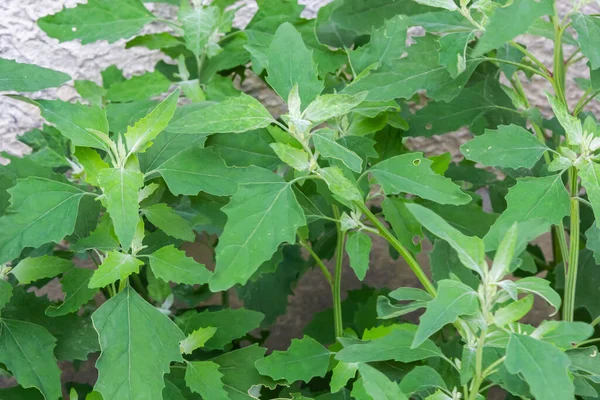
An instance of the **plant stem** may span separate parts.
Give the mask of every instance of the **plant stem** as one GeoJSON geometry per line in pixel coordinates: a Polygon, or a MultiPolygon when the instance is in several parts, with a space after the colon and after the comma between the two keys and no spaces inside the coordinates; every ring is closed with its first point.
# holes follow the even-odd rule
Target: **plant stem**
{"type": "Polygon", "coordinates": [[[579,102],[575,108],[572,115],[576,116],[582,111],[584,107],[590,103],[593,99],[600,95],[600,90],[598,90],[594,92],[586,99],[579,102]]]}
{"type": "Polygon", "coordinates": [[[550,72],[544,64],[530,52],[516,42],[509,42],[509,45],[513,47],[521,52],[537,65],[541,68],[542,71],[545,71],[545,73],[549,73],[550,72]]]}
{"type": "Polygon", "coordinates": [[[335,333],[336,337],[341,337],[343,334],[343,324],[341,300],[341,293],[342,265],[344,250],[344,243],[346,232],[341,229],[341,224],[339,221],[340,217],[339,208],[334,204],[332,207],[334,215],[337,221],[336,224],[337,234],[336,257],[335,274],[333,284],[333,298],[334,308],[333,306],[334,315],[335,333]]]}
{"type": "Polygon", "coordinates": [[[570,322],[574,320],[576,287],[577,281],[579,249],[580,223],[580,219],[578,193],[577,170],[573,167],[570,173],[571,199],[571,212],[569,260],[565,288],[565,303],[564,307],[563,320],[570,322]]]}
{"type": "Polygon", "coordinates": [[[479,392],[479,389],[485,377],[483,373],[483,350],[485,341],[485,337],[487,333],[487,329],[482,329],[478,342],[477,341],[476,356],[475,375],[473,379],[469,396],[467,400],[476,400],[479,392]]]}
{"type": "Polygon", "coordinates": [[[415,259],[410,253],[396,238],[371,212],[366,205],[360,202],[355,202],[358,208],[364,213],[367,218],[377,229],[380,235],[386,239],[402,257],[407,263],[428,293],[435,297],[436,293],[436,289],[426,275],[421,267],[415,259]]]}
{"type": "Polygon", "coordinates": [[[311,246],[308,245],[304,240],[300,239],[300,243],[309,253],[323,274],[333,291],[334,284],[333,283],[333,279],[329,271],[321,259],[314,251],[311,246]]]}
{"type": "Polygon", "coordinates": [[[510,65],[516,66],[524,70],[526,70],[538,75],[544,78],[550,82],[553,82],[553,78],[549,75],[535,68],[533,68],[524,64],[519,63],[501,59],[488,57],[483,58],[488,61],[493,61],[510,65]]]}

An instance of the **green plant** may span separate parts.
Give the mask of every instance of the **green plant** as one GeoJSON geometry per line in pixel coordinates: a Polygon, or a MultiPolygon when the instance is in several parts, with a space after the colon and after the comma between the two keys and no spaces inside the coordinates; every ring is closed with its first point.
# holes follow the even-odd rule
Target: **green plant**
{"type": "MultiPolygon", "coordinates": [[[[50,37],[84,42],[128,38],[127,47],[140,46],[163,51],[174,62],[159,62],[155,71],[126,79],[114,65],[102,72],[102,87],[91,81],[74,81],[85,104],[8,95],[37,106],[48,124],[20,137],[34,152],[0,168],[0,278],[0,366],[21,385],[0,390],[1,399],[58,399],[68,390],[71,399],[307,399],[485,399],[496,386],[510,398],[563,400],[598,398],[600,375],[597,341],[600,232],[593,215],[600,212],[600,132],[595,117],[583,110],[600,92],[600,17],[580,11],[589,1],[575,1],[569,14],[560,18],[553,0],[459,0],[336,0],[320,10],[317,19],[301,19],[302,6],[293,1],[261,0],[257,14],[243,31],[232,27],[234,1],[163,1],[179,8],[176,21],[159,20],[138,0],[92,0],[37,21],[50,37]],[[267,354],[263,344],[277,317],[286,313],[287,299],[300,276],[311,267],[319,268],[331,289],[332,309],[316,316],[301,339],[294,339],[288,349],[267,354]],[[342,301],[341,280],[344,254],[361,282],[368,271],[372,240],[387,243],[393,258],[402,258],[424,288],[361,289],[342,301]],[[475,136],[460,147],[464,160],[455,163],[450,153],[427,157],[406,147],[406,137],[439,135],[466,127],[475,136]],[[261,78],[287,105],[288,112],[276,119],[257,99],[239,91],[236,82],[249,76],[261,78]],[[98,380],[93,387],[61,381],[57,360],[77,363],[97,353],[98,380]],[[534,78],[548,81],[552,120],[531,105],[522,81],[534,78]],[[553,65],[545,65],[514,39],[524,33],[554,41],[553,65]],[[575,106],[565,96],[569,66],[585,58],[591,78],[576,80],[585,92],[575,106]],[[52,302],[31,292],[59,277],[65,298],[52,302]],[[553,308],[536,326],[520,321],[533,309],[535,295],[553,308]],[[214,271],[185,254],[201,242],[215,261],[214,271]],[[428,273],[416,259],[426,239],[432,243],[428,273]],[[548,260],[534,240],[550,231],[552,257],[548,260]],[[149,22],[163,22],[166,32],[138,36],[140,29],[149,22]],[[419,25],[427,32],[407,46],[407,29],[419,25]],[[243,309],[229,306],[232,293],[245,303],[243,309]],[[214,293],[221,293],[218,307],[205,304],[214,293]],[[420,310],[418,325],[406,314],[420,310]]],[[[0,91],[32,92],[66,83],[69,75],[0,58],[0,91]]]]}

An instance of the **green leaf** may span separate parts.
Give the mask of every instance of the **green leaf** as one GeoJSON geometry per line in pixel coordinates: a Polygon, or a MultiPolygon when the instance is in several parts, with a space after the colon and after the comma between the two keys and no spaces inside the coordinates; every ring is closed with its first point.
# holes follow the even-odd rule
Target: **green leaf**
{"type": "Polygon", "coordinates": [[[453,280],[442,280],[438,282],[438,292],[436,296],[432,301],[428,303],[425,313],[421,316],[419,325],[412,344],[413,347],[419,346],[432,335],[447,324],[455,322],[460,316],[467,315],[473,315],[479,311],[479,302],[477,292],[464,284],[453,280]]]}
{"type": "Polygon", "coordinates": [[[428,366],[416,366],[407,374],[403,377],[399,386],[403,393],[411,395],[411,394],[433,388],[439,388],[447,390],[447,387],[442,377],[436,370],[428,366]]]}
{"type": "Polygon", "coordinates": [[[453,0],[415,0],[416,2],[427,6],[448,9],[446,10],[454,11],[458,10],[458,7],[453,0]]]}
{"type": "Polygon", "coordinates": [[[85,304],[94,297],[98,290],[89,288],[88,285],[94,271],[81,268],[72,268],[64,274],[60,281],[63,291],[66,295],[62,304],[55,306],[51,306],[46,309],[46,315],[53,317],[62,316],[79,310],[81,306],[85,304]]]}
{"type": "Polygon", "coordinates": [[[345,387],[349,380],[354,378],[358,369],[358,363],[347,363],[340,360],[333,369],[332,374],[330,385],[331,392],[334,393],[338,392],[345,387]]]}
{"type": "Polygon", "coordinates": [[[178,133],[201,134],[226,133],[240,133],[252,130],[266,127],[274,121],[268,110],[257,100],[251,96],[242,93],[237,97],[230,97],[220,103],[213,104],[209,106],[188,114],[172,123],[168,128],[170,132],[178,133]]]}
{"type": "Polygon", "coordinates": [[[498,7],[490,18],[489,22],[485,28],[485,32],[479,40],[474,52],[474,56],[480,55],[497,48],[519,35],[524,33],[540,18],[546,15],[554,14],[553,6],[554,2],[550,0],[531,1],[527,0],[515,0],[504,7],[498,7]]]}
{"type": "Polygon", "coordinates": [[[145,117],[136,122],[133,127],[128,127],[127,131],[124,135],[129,153],[132,154],[139,151],[143,151],[148,147],[152,145],[152,141],[167,127],[174,114],[179,96],[179,89],[171,94],[162,102],[158,105],[145,117]]]}
{"type": "Polygon", "coordinates": [[[98,333],[102,352],[96,364],[99,374],[94,389],[102,394],[104,400],[162,399],[162,392],[164,385],[164,374],[169,372],[170,362],[183,362],[179,349],[179,342],[185,338],[179,328],[167,317],[137,294],[131,287],[127,286],[118,294],[102,305],[92,316],[94,327],[98,333]]]}
{"type": "Polygon", "coordinates": [[[57,243],[74,231],[80,199],[87,193],[71,185],[43,178],[31,177],[26,179],[18,180],[16,185],[8,190],[11,196],[11,205],[4,216],[0,217],[0,263],[12,260],[18,256],[25,247],[31,247],[36,248],[46,243],[53,242],[57,243]]]}
{"type": "Polygon", "coordinates": [[[473,32],[457,32],[445,35],[439,39],[440,45],[440,64],[444,66],[450,74],[452,79],[456,79],[460,74],[464,72],[466,68],[467,52],[469,42],[474,38],[473,32]]]}
{"type": "Polygon", "coordinates": [[[310,167],[310,157],[308,153],[302,149],[296,148],[288,144],[282,143],[271,143],[270,146],[278,157],[284,162],[293,168],[298,171],[307,171],[310,167]]]}
{"type": "Polygon", "coordinates": [[[435,240],[433,248],[429,255],[429,259],[432,277],[436,283],[444,279],[450,279],[457,278],[468,286],[477,289],[481,282],[481,278],[466,267],[460,260],[456,251],[444,240],[435,240]]]}
{"type": "Polygon", "coordinates": [[[26,258],[20,261],[10,272],[16,277],[20,284],[28,284],[36,280],[44,278],[52,278],[68,270],[74,266],[71,261],[57,257],[45,255],[44,256],[31,258],[26,258]]]}
{"type": "Polygon", "coordinates": [[[533,306],[533,295],[529,295],[519,300],[514,302],[513,302],[497,310],[494,314],[494,320],[497,326],[502,327],[506,325],[511,323],[516,322],[525,316],[530,311],[533,306]]]}
{"type": "Polygon", "coordinates": [[[189,1],[182,1],[179,10],[178,19],[182,26],[185,40],[186,46],[196,57],[200,57],[206,50],[213,35],[218,32],[219,25],[221,14],[219,8],[214,6],[207,6],[199,5],[195,7],[191,6],[189,1]]]}
{"type": "Polygon", "coordinates": [[[359,280],[363,280],[369,267],[369,258],[372,244],[371,239],[368,235],[360,231],[353,231],[348,233],[345,248],[350,260],[350,265],[359,280]]]}
{"type": "Polygon", "coordinates": [[[186,384],[192,391],[201,395],[203,399],[228,400],[229,396],[225,390],[222,380],[223,374],[219,370],[219,365],[211,361],[197,361],[195,362],[187,362],[185,377],[186,384]]]}
{"type": "Polygon", "coordinates": [[[332,158],[340,161],[349,168],[355,172],[360,173],[362,169],[363,160],[354,152],[348,149],[335,140],[335,132],[329,129],[321,129],[314,132],[312,138],[315,148],[324,158],[332,158]]]}
{"type": "Polygon", "coordinates": [[[14,376],[22,387],[27,388],[35,387],[40,390],[45,399],[58,400],[61,396],[61,383],[60,378],[61,372],[57,365],[57,361],[54,355],[54,349],[56,345],[56,339],[42,326],[28,322],[2,318],[0,322],[0,360],[14,376]]]}
{"type": "Polygon", "coordinates": [[[9,302],[12,296],[13,290],[12,285],[7,281],[3,279],[0,279],[0,314],[5,305],[9,302]]]}
{"type": "Polygon", "coordinates": [[[447,242],[458,254],[458,256],[463,265],[476,272],[483,277],[487,267],[485,259],[485,252],[483,240],[475,236],[466,236],[446,222],[445,220],[431,210],[417,204],[407,204],[406,207],[423,226],[432,233],[447,242]]]}
{"type": "Polygon", "coordinates": [[[379,163],[372,167],[369,171],[382,187],[385,193],[389,195],[403,193],[413,194],[442,204],[465,204],[471,201],[470,196],[462,192],[459,186],[455,185],[451,180],[440,175],[431,170],[432,161],[424,157],[422,153],[408,153],[389,158],[379,163]]]}
{"type": "Polygon", "coordinates": [[[420,244],[415,244],[413,240],[414,236],[422,236],[421,226],[418,222],[406,207],[406,202],[402,199],[390,197],[386,197],[381,204],[385,218],[390,224],[396,236],[405,247],[413,253],[419,252],[421,248],[420,244]]]}
{"type": "Polygon", "coordinates": [[[384,25],[378,29],[373,29],[369,42],[365,45],[357,49],[350,52],[349,56],[354,73],[358,75],[370,66],[375,64],[379,67],[383,65],[390,66],[395,62],[400,59],[405,50],[408,24],[409,21],[405,15],[398,15],[385,21],[384,25]]]}
{"type": "Polygon", "coordinates": [[[46,88],[57,87],[72,79],[70,76],[62,72],[40,67],[36,65],[20,63],[10,59],[0,58],[0,87],[0,91],[7,91],[30,92],[38,91],[46,88]]]}
{"type": "Polygon", "coordinates": [[[555,308],[555,314],[560,309],[561,301],[560,295],[550,286],[550,282],[544,279],[536,277],[526,277],[518,280],[514,282],[515,286],[519,291],[538,295],[555,308]]]}
{"type": "Polygon", "coordinates": [[[287,99],[288,95],[291,91],[294,84],[298,85],[301,104],[308,105],[322,92],[324,85],[318,78],[312,52],[305,45],[299,32],[288,21],[279,26],[272,41],[268,51],[267,81],[282,99],[287,99]]]}
{"type": "Polygon", "coordinates": [[[600,218],[600,165],[596,164],[591,161],[588,161],[579,168],[579,175],[581,179],[582,186],[585,187],[587,194],[596,218],[600,218]]]}
{"type": "Polygon", "coordinates": [[[490,270],[489,276],[492,282],[497,282],[500,280],[511,271],[511,265],[513,260],[518,237],[517,224],[515,223],[506,233],[496,252],[492,266],[490,270]]]}
{"type": "Polygon", "coordinates": [[[580,46],[582,53],[589,59],[591,67],[594,70],[600,68],[600,50],[597,45],[600,34],[600,20],[597,16],[587,15],[580,13],[575,13],[571,18],[573,25],[573,27],[577,33],[577,40],[580,46]]]}
{"type": "Polygon", "coordinates": [[[571,115],[569,111],[565,105],[555,97],[546,92],[546,96],[553,110],[554,114],[562,126],[565,130],[567,138],[570,144],[581,144],[583,140],[583,129],[581,121],[578,118],[571,115]]]}
{"type": "Polygon", "coordinates": [[[263,359],[257,361],[255,365],[260,374],[268,376],[276,380],[284,379],[290,384],[296,381],[301,381],[308,382],[315,377],[324,377],[328,370],[330,354],[328,350],[315,340],[308,336],[305,336],[301,339],[293,339],[289,348],[285,351],[275,351],[270,355],[263,359]]]}
{"type": "Polygon", "coordinates": [[[297,229],[306,224],[303,211],[296,199],[290,183],[284,181],[274,174],[265,172],[264,176],[255,181],[240,185],[238,192],[232,198],[228,205],[221,210],[229,217],[216,249],[216,266],[214,275],[209,284],[212,291],[219,291],[227,289],[238,283],[243,284],[250,278],[262,263],[270,258],[282,242],[295,243],[297,229]]]}
{"type": "Polygon", "coordinates": [[[204,346],[207,341],[214,335],[217,329],[212,327],[198,329],[189,334],[185,339],[180,342],[180,349],[182,354],[191,354],[195,350],[204,346]]]}
{"type": "Polygon", "coordinates": [[[365,391],[372,399],[391,400],[408,400],[408,397],[403,393],[398,385],[390,380],[387,376],[370,365],[361,363],[358,367],[359,372],[361,375],[365,391]]]}
{"type": "Polygon", "coordinates": [[[367,92],[363,92],[355,95],[333,94],[326,94],[318,96],[317,98],[308,105],[302,115],[303,119],[309,120],[315,125],[330,119],[343,116],[347,114],[360,104],[361,104],[367,95],[367,92]]]}
{"type": "Polygon", "coordinates": [[[513,374],[521,374],[529,386],[534,397],[541,399],[571,400],[575,397],[573,385],[569,370],[571,362],[567,355],[554,346],[528,336],[512,333],[510,338],[506,353],[506,360],[504,364],[508,371],[513,374]]]}
{"type": "Polygon", "coordinates": [[[359,362],[363,363],[392,360],[404,363],[408,363],[433,357],[438,357],[442,356],[441,350],[430,340],[426,340],[417,347],[412,348],[411,345],[415,337],[415,331],[404,326],[400,325],[391,330],[390,334],[371,340],[349,345],[337,353],[335,359],[346,362],[359,362]]]}
{"type": "Polygon", "coordinates": [[[507,208],[496,221],[484,238],[486,251],[496,250],[505,232],[515,223],[519,223],[519,242],[532,240],[549,229],[551,224],[558,224],[565,216],[569,214],[570,206],[569,196],[562,182],[560,174],[542,177],[517,178],[517,184],[510,188],[506,196],[507,208]],[[526,229],[521,228],[521,224],[525,224],[526,229]]]}
{"type": "Polygon", "coordinates": [[[573,349],[574,344],[579,344],[588,339],[594,334],[594,329],[590,324],[582,322],[571,322],[563,321],[547,320],[542,322],[535,332],[536,337],[541,340],[551,343],[561,349],[566,350],[573,349]]]}
{"type": "Polygon", "coordinates": [[[105,197],[105,201],[108,212],[113,222],[115,232],[124,250],[128,250],[131,246],[139,219],[138,191],[143,187],[144,181],[144,177],[142,173],[123,168],[112,168],[101,170],[98,175],[99,184],[105,197]]]}
{"type": "Polygon", "coordinates": [[[209,350],[222,349],[234,340],[242,337],[247,333],[259,327],[264,317],[262,313],[242,308],[236,309],[224,309],[212,312],[207,310],[199,313],[194,311],[187,312],[176,318],[176,322],[182,329],[185,334],[189,334],[198,329],[212,327],[216,329],[215,334],[205,343],[204,347],[209,350]]]}
{"type": "Polygon", "coordinates": [[[167,234],[175,238],[193,242],[195,238],[195,235],[189,222],[183,218],[171,208],[167,205],[163,203],[159,203],[143,208],[141,211],[151,223],[167,234]]]}
{"type": "Polygon", "coordinates": [[[197,284],[206,284],[210,279],[212,274],[204,265],[197,262],[193,259],[186,256],[185,252],[177,249],[171,244],[158,250],[148,256],[150,264],[155,276],[167,282],[171,281],[177,283],[188,284],[192,285],[197,284]]]}
{"type": "Polygon", "coordinates": [[[253,165],[271,170],[281,163],[269,145],[274,141],[266,129],[258,129],[260,130],[249,131],[241,135],[233,133],[224,133],[212,135],[207,139],[207,146],[211,146],[217,154],[223,158],[228,166],[246,167],[253,165]]]}
{"type": "Polygon", "coordinates": [[[138,273],[140,267],[143,263],[130,254],[125,254],[117,251],[113,251],[108,253],[106,258],[94,273],[89,282],[88,287],[91,288],[101,288],[106,286],[119,280],[124,280],[133,273],[138,273]]]}
{"type": "Polygon", "coordinates": [[[73,83],[75,88],[81,97],[85,100],[91,105],[101,107],[103,106],[103,98],[106,94],[106,90],[92,81],[86,80],[77,80],[73,83]]]}
{"type": "Polygon", "coordinates": [[[155,20],[154,15],[147,10],[139,0],[91,0],[86,4],[81,4],[74,8],[66,8],[56,14],[47,16],[38,20],[38,25],[51,37],[59,39],[61,42],[80,39],[82,44],[91,43],[100,40],[107,40],[110,44],[122,38],[129,38],[138,33],[144,25],[155,20]]]}
{"type": "Polygon", "coordinates": [[[153,72],[148,72],[142,75],[136,75],[127,80],[111,85],[106,94],[106,98],[113,102],[128,102],[146,100],[150,97],[157,96],[167,91],[172,83],[158,70],[153,72]]]}
{"type": "Polygon", "coordinates": [[[363,197],[356,184],[351,181],[347,178],[339,167],[327,167],[319,170],[318,173],[324,179],[328,186],[330,191],[338,198],[342,201],[346,201],[348,202],[355,201],[362,202],[363,197]]]}
{"type": "Polygon", "coordinates": [[[461,146],[461,151],[466,158],[473,161],[478,162],[486,166],[493,166],[503,168],[533,168],[540,158],[548,148],[536,137],[527,130],[517,125],[510,125],[506,126],[501,126],[496,130],[487,130],[484,135],[478,136],[461,146]]]}
{"type": "Polygon", "coordinates": [[[81,252],[93,249],[105,252],[119,249],[119,243],[114,232],[110,215],[106,214],[102,216],[96,229],[88,236],[78,240],[78,241],[71,245],[70,250],[74,252],[81,252]]]}
{"type": "Polygon", "coordinates": [[[86,182],[94,186],[99,186],[98,177],[99,172],[103,169],[109,168],[109,164],[104,161],[98,152],[90,148],[84,147],[77,147],[74,154],[78,163],[84,168],[83,177],[86,182]]]}

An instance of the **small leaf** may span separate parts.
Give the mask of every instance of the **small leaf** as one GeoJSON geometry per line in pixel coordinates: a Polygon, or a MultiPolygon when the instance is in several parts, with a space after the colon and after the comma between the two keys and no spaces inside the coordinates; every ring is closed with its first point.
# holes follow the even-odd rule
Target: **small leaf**
{"type": "Polygon", "coordinates": [[[478,162],[486,166],[493,166],[503,168],[533,168],[540,158],[548,148],[543,143],[527,130],[517,125],[510,125],[506,126],[499,126],[497,130],[487,130],[484,135],[478,136],[461,146],[461,151],[466,158],[473,161],[478,162]]]}
{"type": "Polygon", "coordinates": [[[385,218],[390,224],[396,236],[405,247],[413,253],[416,253],[420,251],[421,247],[419,243],[415,244],[414,238],[422,236],[422,232],[420,223],[413,216],[406,206],[407,203],[403,199],[390,197],[386,197],[381,204],[385,218]]]}
{"type": "Polygon", "coordinates": [[[356,107],[363,102],[368,92],[363,92],[355,95],[333,94],[326,94],[318,96],[314,101],[309,104],[302,115],[304,119],[311,121],[315,125],[333,118],[344,116],[349,113],[356,107]]]}
{"type": "Polygon", "coordinates": [[[445,35],[439,39],[440,45],[440,64],[444,66],[450,74],[453,79],[456,79],[460,74],[464,72],[466,68],[467,52],[469,42],[473,40],[475,33],[467,31],[468,32],[456,32],[445,35]]]}
{"type": "Polygon", "coordinates": [[[310,158],[309,154],[305,151],[301,149],[296,148],[288,144],[280,143],[271,143],[270,146],[277,155],[279,159],[298,171],[307,171],[310,166],[310,158]]]}
{"type": "Polygon", "coordinates": [[[205,328],[200,328],[194,331],[187,336],[184,340],[180,341],[180,349],[182,354],[191,354],[195,350],[204,346],[204,345],[215,333],[218,329],[211,327],[207,327],[205,328]]]}
{"type": "Polygon", "coordinates": [[[108,253],[107,257],[94,273],[89,282],[88,287],[91,288],[101,288],[106,286],[119,280],[124,280],[133,273],[138,273],[140,267],[144,264],[131,255],[114,251],[108,253]]]}
{"type": "Polygon", "coordinates": [[[597,219],[600,218],[600,165],[589,161],[583,164],[579,169],[579,175],[581,178],[581,183],[585,188],[594,213],[597,219]]]}
{"type": "Polygon", "coordinates": [[[471,198],[449,179],[437,174],[430,168],[432,161],[423,157],[422,153],[407,153],[390,158],[379,163],[372,167],[369,171],[382,186],[385,193],[389,195],[403,193],[413,194],[442,204],[465,204],[470,202],[471,198]]]}
{"type": "Polygon", "coordinates": [[[494,314],[494,319],[497,326],[502,327],[506,325],[517,321],[524,317],[530,311],[533,306],[533,295],[529,295],[519,300],[514,302],[513,302],[497,310],[494,314]]]}
{"type": "Polygon", "coordinates": [[[167,91],[172,84],[160,71],[155,71],[139,75],[134,76],[127,80],[116,83],[110,86],[106,94],[106,98],[113,102],[129,102],[146,100],[150,97],[157,96],[167,91]]]}
{"type": "Polygon", "coordinates": [[[72,268],[64,274],[60,281],[62,289],[66,294],[63,303],[58,306],[51,306],[46,309],[46,315],[52,317],[56,317],[68,314],[79,310],[81,306],[85,304],[94,297],[98,290],[89,288],[88,285],[94,271],[81,268],[72,268]]]}
{"type": "Polygon", "coordinates": [[[329,363],[330,352],[315,340],[308,336],[305,336],[301,339],[293,339],[289,348],[285,351],[275,351],[264,359],[258,360],[255,364],[260,374],[268,376],[276,380],[283,379],[290,383],[297,381],[309,382],[313,377],[324,377],[327,372],[329,363]]]}
{"type": "Polygon", "coordinates": [[[72,79],[70,76],[62,72],[56,71],[31,64],[19,63],[11,59],[0,58],[0,75],[3,79],[0,79],[0,91],[33,92],[52,87],[57,87],[72,79]]]}
{"type": "Polygon", "coordinates": [[[336,393],[345,387],[349,380],[354,378],[358,369],[358,363],[347,363],[340,360],[333,369],[331,378],[330,387],[332,393],[336,393]]]}
{"type": "Polygon", "coordinates": [[[98,175],[101,170],[109,168],[109,164],[104,161],[98,152],[93,149],[85,147],[77,147],[74,154],[79,164],[84,167],[83,176],[86,182],[94,186],[99,186],[98,175]]]}
{"type": "Polygon", "coordinates": [[[0,314],[5,305],[9,302],[12,296],[13,290],[13,288],[11,284],[7,281],[3,279],[0,279],[0,314]]]}
{"type": "Polygon", "coordinates": [[[352,231],[348,233],[345,248],[350,260],[350,265],[359,280],[362,281],[365,277],[367,271],[369,267],[369,257],[372,245],[371,238],[363,232],[352,231]]]}
{"type": "Polygon", "coordinates": [[[573,384],[569,372],[570,358],[554,346],[528,336],[512,333],[506,352],[506,360],[504,364],[508,371],[513,374],[521,374],[529,386],[534,398],[543,399],[570,400],[575,399],[573,384]]]}
{"type": "Polygon", "coordinates": [[[330,191],[341,200],[351,202],[355,201],[362,202],[363,197],[356,185],[347,178],[344,175],[341,169],[337,167],[327,167],[319,170],[319,175],[324,179],[328,186],[330,191]]]}
{"type": "Polygon", "coordinates": [[[583,139],[583,129],[581,121],[576,117],[570,114],[566,107],[555,97],[548,93],[545,94],[553,110],[554,114],[562,126],[565,130],[569,144],[581,144],[583,139]]]}
{"type": "Polygon", "coordinates": [[[225,390],[222,380],[223,374],[219,370],[219,365],[211,361],[196,361],[194,362],[187,362],[187,366],[185,376],[185,380],[186,384],[192,391],[201,395],[203,399],[228,400],[229,396],[225,390]]]}
{"type": "Polygon", "coordinates": [[[391,400],[408,400],[408,397],[401,391],[399,386],[394,382],[393,382],[384,374],[368,364],[359,363],[359,372],[361,375],[365,391],[372,399],[391,400]]]}
{"type": "Polygon", "coordinates": [[[428,303],[425,313],[421,316],[419,325],[412,344],[413,348],[419,346],[433,334],[447,324],[454,322],[462,315],[471,315],[476,314],[479,310],[479,302],[477,294],[473,289],[459,282],[450,280],[442,280],[438,282],[438,292],[436,296],[432,301],[428,303]]]}
{"type": "Polygon", "coordinates": [[[571,18],[573,23],[573,27],[577,33],[577,40],[581,48],[582,53],[589,59],[591,67],[593,70],[600,68],[600,51],[597,45],[600,34],[600,20],[597,16],[587,15],[580,13],[575,13],[571,18]]]}
{"type": "Polygon", "coordinates": [[[219,8],[214,6],[207,6],[199,5],[196,7],[192,7],[189,1],[183,1],[179,9],[178,19],[181,24],[183,29],[186,46],[196,57],[200,57],[205,52],[211,38],[214,34],[218,33],[219,23],[221,15],[219,8]]]}
{"type": "Polygon", "coordinates": [[[16,277],[20,284],[28,284],[36,280],[44,278],[52,278],[68,270],[74,266],[71,261],[57,257],[45,255],[44,256],[31,258],[26,258],[19,262],[10,272],[16,277]]]}
{"type": "Polygon", "coordinates": [[[492,282],[496,282],[502,279],[505,275],[509,273],[511,264],[513,260],[518,235],[517,234],[517,224],[515,223],[507,232],[499,246],[496,252],[490,273],[490,278],[492,282]]]}
{"type": "Polygon", "coordinates": [[[403,377],[400,386],[401,391],[411,396],[411,394],[433,388],[438,388],[447,390],[447,387],[443,379],[436,370],[428,366],[416,366],[407,374],[403,377]]]}
{"type": "Polygon", "coordinates": [[[141,210],[148,220],[154,225],[170,236],[187,241],[193,242],[195,239],[195,235],[189,222],[183,218],[167,205],[163,203],[156,203],[141,210]]]}
{"type": "Polygon", "coordinates": [[[193,259],[186,256],[185,252],[177,249],[172,245],[161,248],[148,256],[152,270],[157,278],[161,279],[166,282],[172,281],[172,282],[191,285],[198,284],[206,284],[210,279],[212,274],[204,265],[197,262],[193,259]]]}
{"type": "Polygon", "coordinates": [[[323,157],[333,159],[339,160],[349,168],[358,173],[362,171],[363,160],[354,152],[348,149],[335,140],[334,136],[335,134],[331,129],[321,129],[314,132],[312,138],[315,148],[323,157]]]}
{"type": "Polygon", "coordinates": [[[544,279],[536,277],[528,277],[517,280],[514,283],[517,289],[522,292],[531,293],[539,296],[555,308],[555,314],[560,308],[561,302],[561,298],[555,290],[550,287],[550,282],[544,279]]]}
{"type": "Polygon", "coordinates": [[[137,294],[131,287],[127,286],[122,291],[102,305],[92,316],[94,327],[98,333],[102,352],[96,364],[98,371],[98,379],[93,389],[100,392],[105,400],[162,399],[162,391],[165,385],[164,374],[168,372],[171,362],[183,362],[178,343],[185,338],[179,328],[167,317],[137,294]]]}
{"type": "Polygon", "coordinates": [[[574,322],[547,320],[542,322],[532,335],[533,336],[539,339],[550,343],[561,349],[566,350],[573,349],[574,345],[579,344],[588,339],[594,334],[594,329],[590,324],[582,322],[574,322]]]}
{"type": "Polygon", "coordinates": [[[190,113],[172,123],[168,128],[170,132],[178,133],[201,134],[226,133],[240,133],[269,126],[273,122],[273,118],[260,102],[251,96],[242,93],[237,97],[230,97],[220,103],[214,104],[196,111],[190,113]]]}

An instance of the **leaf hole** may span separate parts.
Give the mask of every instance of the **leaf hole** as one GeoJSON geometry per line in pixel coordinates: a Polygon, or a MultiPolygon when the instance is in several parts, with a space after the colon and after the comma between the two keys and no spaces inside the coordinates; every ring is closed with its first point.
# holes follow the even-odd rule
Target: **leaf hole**
{"type": "Polygon", "coordinates": [[[416,166],[420,165],[421,161],[421,159],[414,159],[412,163],[414,163],[412,164],[416,166]]]}
{"type": "Polygon", "coordinates": [[[431,130],[433,127],[434,126],[430,123],[425,126],[426,130],[431,130]]]}

